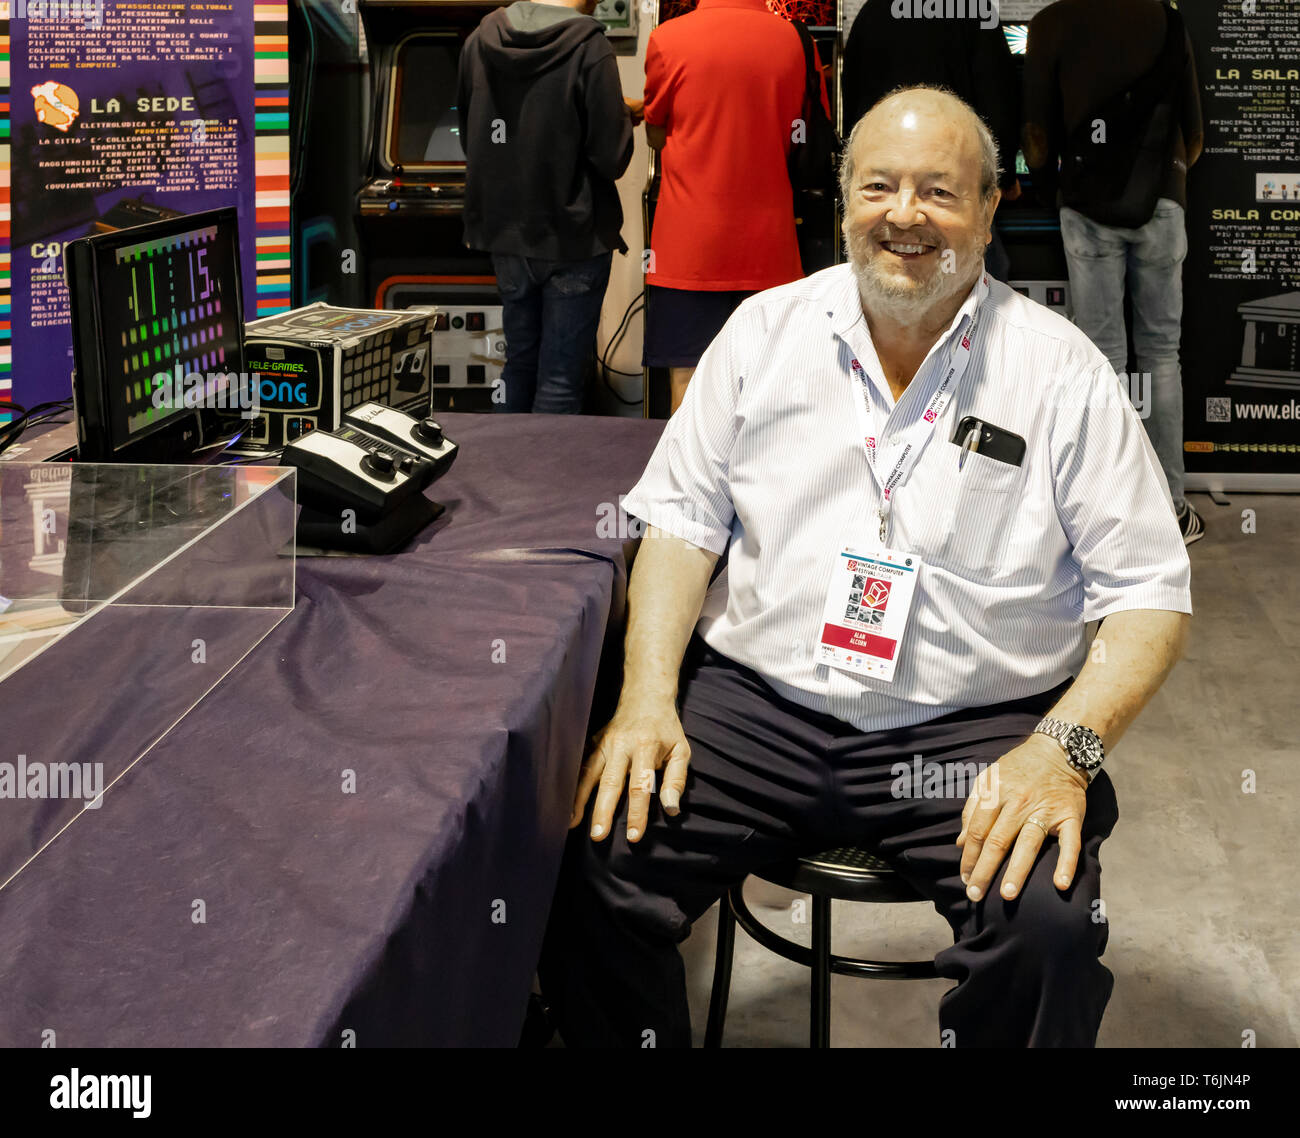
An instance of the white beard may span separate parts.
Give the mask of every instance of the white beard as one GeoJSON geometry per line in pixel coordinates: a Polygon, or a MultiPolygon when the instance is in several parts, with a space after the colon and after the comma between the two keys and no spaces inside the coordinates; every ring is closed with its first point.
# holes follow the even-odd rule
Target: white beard
{"type": "MultiPolygon", "coordinates": [[[[846,226],[844,232],[844,250],[855,276],[864,305],[872,311],[900,323],[914,323],[937,304],[960,292],[968,291],[982,269],[986,243],[982,233],[975,236],[966,250],[958,251],[955,272],[945,273],[939,260],[930,277],[916,284],[906,283],[880,270],[880,254],[873,254],[871,232],[846,226]]],[[[941,257],[944,250],[936,250],[937,257],[941,257]]]]}

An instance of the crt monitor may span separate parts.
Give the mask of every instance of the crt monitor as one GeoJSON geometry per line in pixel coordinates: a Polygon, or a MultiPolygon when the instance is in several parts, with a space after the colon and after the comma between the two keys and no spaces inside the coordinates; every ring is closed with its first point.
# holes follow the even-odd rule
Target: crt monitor
{"type": "Polygon", "coordinates": [[[249,401],[242,380],[244,369],[242,285],[236,210],[229,207],[161,221],[69,242],[64,255],[70,297],[75,369],[73,385],[81,462],[188,462],[196,452],[222,443],[222,424],[249,401]]]}
{"type": "Polygon", "coordinates": [[[389,78],[383,153],[387,170],[399,166],[408,171],[464,171],[465,157],[459,136],[457,101],[457,77],[461,37],[454,31],[415,31],[399,41],[392,55],[392,70],[389,78]]]}

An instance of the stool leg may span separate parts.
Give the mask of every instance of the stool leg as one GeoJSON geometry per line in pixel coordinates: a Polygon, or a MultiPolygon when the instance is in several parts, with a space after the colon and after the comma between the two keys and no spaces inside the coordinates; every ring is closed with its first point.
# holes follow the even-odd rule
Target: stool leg
{"type": "Polygon", "coordinates": [[[734,953],[735,921],[731,906],[730,892],[721,897],[719,904],[715,966],[704,1044],[704,1048],[720,1048],[728,1003],[734,953]]]}
{"type": "Polygon", "coordinates": [[[831,924],[831,904],[830,899],[814,895],[812,910],[812,975],[810,1021],[810,1048],[829,1048],[831,924]]]}

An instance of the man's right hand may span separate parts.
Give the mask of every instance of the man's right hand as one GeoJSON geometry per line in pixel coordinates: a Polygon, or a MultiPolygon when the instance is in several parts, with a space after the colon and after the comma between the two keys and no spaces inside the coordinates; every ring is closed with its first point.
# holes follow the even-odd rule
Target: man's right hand
{"type": "Polygon", "coordinates": [[[646,832],[650,800],[654,790],[656,770],[665,769],[659,797],[666,814],[673,816],[679,813],[681,796],[685,789],[690,752],[674,704],[657,702],[619,706],[611,721],[593,738],[593,747],[581,771],[569,829],[581,823],[592,789],[599,785],[593,810],[591,839],[601,841],[609,834],[625,784],[629,788],[628,841],[634,843],[646,832]]]}

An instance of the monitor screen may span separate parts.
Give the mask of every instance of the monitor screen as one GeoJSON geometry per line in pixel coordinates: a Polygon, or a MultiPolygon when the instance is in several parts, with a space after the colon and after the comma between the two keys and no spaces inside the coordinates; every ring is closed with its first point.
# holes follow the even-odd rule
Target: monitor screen
{"type": "Polygon", "coordinates": [[[236,212],[226,208],[130,228],[69,243],[67,258],[76,359],[79,430],[93,442],[83,460],[104,460],[182,420],[216,409],[239,408],[243,352],[243,313],[236,212]]]}
{"type": "Polygon", "coordinates": [[[461,40],[455,33],[422,32],[411,35],[399,43],[393,57],[385,154],[388,167],[400,165],[406,168],[464,168],[465,158],[459,137],[457,101],[457,75],[461,40]]]}
{"type": "Polygon", "coordinates": [[[228,365],[237,366],[239,330],[232,300],[232,282],[239,278],[235,244],[215,223],[119,247],[100,260],[98,279],[108,383],[118,388],[109,407],[114,438],[126,441],[150,432],[172,416],[185,411],[197,402],[197,383],[184,381],[191,374],[204,377],[204,395],[215,395],[218,386],[223,388],[228,365]],[[182,399],[169,398],[175,390],[154,396],[180,378],[182,399]]]}

